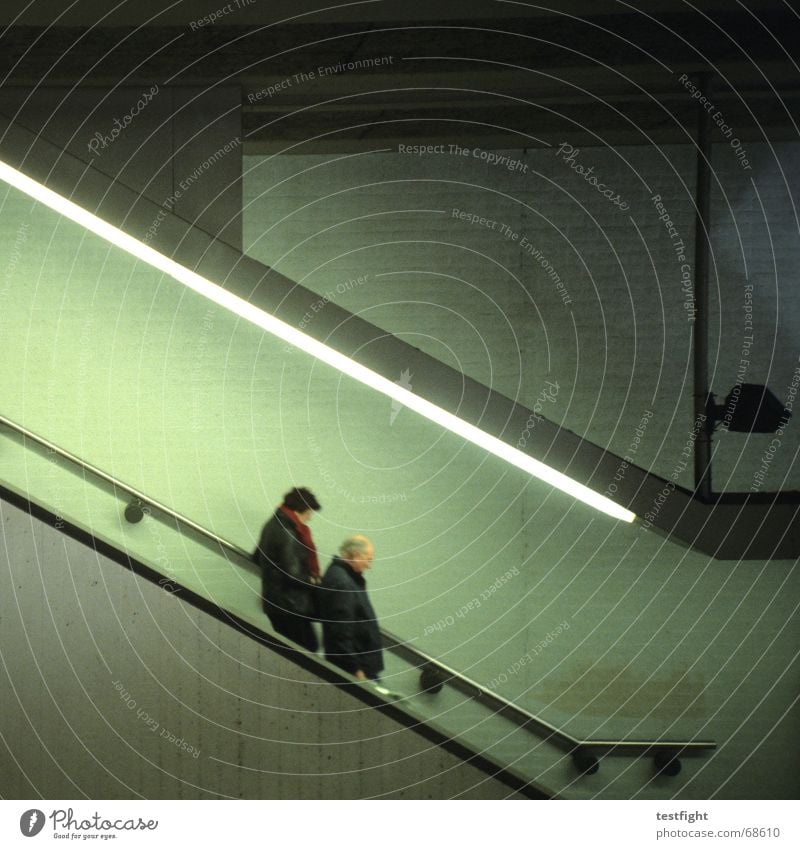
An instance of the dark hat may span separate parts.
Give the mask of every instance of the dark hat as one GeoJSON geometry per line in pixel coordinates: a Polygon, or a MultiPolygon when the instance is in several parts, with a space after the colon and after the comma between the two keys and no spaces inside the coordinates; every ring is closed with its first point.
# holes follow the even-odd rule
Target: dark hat
{"type": "Polygon", "coordinates": [[[303,486],[299,488],[294,488],[289,492],[284,495],[283,505],[289,509],[298,512],[304,512],[309,509],[316,511],[321,510],[321,505],[311,491],[303,486]]]}

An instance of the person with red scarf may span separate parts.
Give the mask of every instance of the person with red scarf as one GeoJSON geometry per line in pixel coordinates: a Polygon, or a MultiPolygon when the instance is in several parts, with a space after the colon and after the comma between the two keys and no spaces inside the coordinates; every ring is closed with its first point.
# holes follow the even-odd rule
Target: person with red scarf
{"type": "Polygon", "coordinates": [[[321,579],[317,553],[308,523],[314,512],[321,510],[321,506],[311,491],[306,488],[294,488],[284,496],[283,502],[264,526],[255,556],[262,573],[262,600],[263,608],[276,632],[290,639],[313,653],[318,650],[318,640],[311,623],[316,619],[315,590],[321,579]]]}

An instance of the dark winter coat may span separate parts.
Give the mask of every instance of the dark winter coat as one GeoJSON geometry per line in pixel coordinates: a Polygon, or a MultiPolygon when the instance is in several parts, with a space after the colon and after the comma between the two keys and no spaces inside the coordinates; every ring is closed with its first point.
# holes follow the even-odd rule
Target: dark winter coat
{"type": "Polygon", "coordinates": [[[307,549],[299,539],[292,520],[279,509],[264,526],[255,558],[261,569],[262,579],[262,599],[265,612],[270,613],[271,605],[279,613],[287,613],[307,617],[315,617],[315,608],[313,594],[315,588],[311,581],[307,549]]]}
{"type": "Polygon", "coordinates": [[[325,573],[318,595],[320,617],[322,621],[326,659],[352,674],[361,669],[368,678],[377,678],[383,669],[382,640],[376,616],[368,596],[364,577],[352,570],[344,560],[335,557],[325,573]]]}

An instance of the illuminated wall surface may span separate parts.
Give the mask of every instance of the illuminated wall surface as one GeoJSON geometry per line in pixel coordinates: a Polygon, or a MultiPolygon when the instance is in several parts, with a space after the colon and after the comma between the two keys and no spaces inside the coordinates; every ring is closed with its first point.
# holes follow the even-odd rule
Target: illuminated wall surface
{"type": "MultiPolygon", "coordinates": [[[[728,741],[725,757],[756,752],[748,780],[776,797],[796,787],[777,727],[796,692],[797,582],[792,563],[715,562],[634,527],[622,526],[536,481],[232,316],[11,190],[2,193],[0,315],[5,362],[0,411],[244,547],[251,548],[263,521],[290,483],[312,486],[325,508],[313,523],[318,546],[327,556],[352,529],[374,537],[378,554],[369,585],[383,625],[458,669],[580,736],[702,736],[728,741]]],[[[651,413],[635,459],[669,477],[691,430],[690,331],[673,244],[650,199],[660,192],[688,249],[692,230],[691,204],[679,181],[693,174],[692,153],[675,147],[666,151],[580,152],[631,207],[623,212],[552,154],[509,153],[528,173],[458,157],[356,156],[331,165],[316,157],[245,159],[245,241],[249,253],[291,277],[355,312],[532,407],[539,401],[547,417],[625,454],[646,411],[651,413]],[[457,218],[454,209],[496,222],[494,227],[457,218]]],[[[796,298],[781,275],[798,258],[789,198],[766,151],[753,149],[760,204],[739,164],[721,162],[732,212],[717,192],[720,279],[726,287],[712,323],[725,343],[712,343],[714,389],[735,383],[743,321],[743,278],[734,235],[743,229],[751,278],[760,288],[754,307],[759,334],[747,380],[769,382],[782,398],[796,368],[796,298]]],[[[715,462],[717,486],[748,489],[770,439],[726,434],[715,462]]],[[[798,430],[792,426],[768,475],[769,489],[792,467],[798,430]]],[[[781,165],[796,178],[800,157],[784,145],[781,165]]],[[[415,382],[398,361],[397,381],[415,382]]]]}
{"type": "MultiPolygon", "coordinates": [[[[647,468],[692,488],[693,471],[679,466],[692,426],[691,304],[681,283],[683,261],[693,266],[695,154],[690,148],[675,146],[659,150],[501,151],[505,165],[451,153],[245,157],[245,246],[248,253],[413,344],[531,407],[539,403],[544,415],[647,468]],[[591,169],[619,200],[609,200],[573,168],[591,169]]],[[[773,685],[787,694],[797,685],[798,583],[793,563],[719,563],[636,528],[623,527],[560,499],[508,469],[482,467],[468,479],[442,455],[430,456],[432,476],[407,483],[405,467],[377,486],[378,493],[406,492],[409,502],[350,509],[346,471],[315,478],[338,510],[380,530],[382,557],[374,576],[382,610],[396,615],[400,633],[417,636],[424,647],[537,712],[585,735],[708,732],[725,739],[773,685]],[[521,574],[495,590],[492,579],[519,563],[521,574]],[[391,586],[397,573],[410,580],[401,589],[391,586]],[[459,617],[475,598],[480,606],[459,617]]],[[[787,144],[751,148],[752,171],[745,171],[726,146],[716,146],[714,163],[710,372],[713,391],[724,396],[737,380],[768,383],[782,400],[790,399],[800,348],[796,344],[800,293],[791,283],[800,255],[792,190],[800,171],[800,150],[787,144]],[[748,347],[748,371],[741,373],[742,347],[748,347]]],[[[796,488],[799,427],[790,424],[762,479],[757,477],[774,436],[722,433],[715,443],[715,488],[731,490],[796,488]]],[[[359,445],[374,445],[386,466],[407,455],[404,415],[391,424],[385,412],[361,426],[359,445]]],[[[735,744],[748,752],[774,727],[766,712],[738,727],[735,744]]],[[[770,780],[776,793],[788,776],[779,768],[770,780]]],[[[763,740],[760,759],[776,745],[763,740]]],[[[336,448],[340,433],[322,437],[336,448]]],[[[358,475],[359,454],[347,467],[358,475]]]]}
{"type": "MultiPolygon", "coordinates": [[[[250,254],[321,293],[333,292],[336,302],[531,407],[539,400],[549,418],[623,456],[634,448],[636,463],[671,478],[692,426],[691,300],[694,259],[695,151],[685,145],[660,148],[627,147],[611,150],[492,151],[506,162],[489,165],[486,151],[466,146],[467,156],[447,153],[245,158],[246,249],[250,254]],[[547,378],[560,384],[554,403],[546,402],[547,378]],[[645,419],[646,439],[636,440],[634,430],[645,419]],[[596,179],[613,198],[608,199],[586,179],[596,179]]],[[[792,283],[800,256],[795,193],[800,173],[800,152],[795,144],[749,145],[751,170],[745,170],[727,145],[716,145],[713,162],[709,380],[719,404],[736,382],[767,383],[782,401],[789,397],[800,354],[797,338],[800,292],[792,283]]],[[[715,490],[749,491],[773,436],[730,433],[716,440],[714,463],[715,490]]],[[[789,427],[776,458],[758,484],[766,491],[799,487],[800,471],[791,463],[800,443],[800,428],[789,427]]],[[[692,489],[691,464],[676,480],[692,489]]]]}

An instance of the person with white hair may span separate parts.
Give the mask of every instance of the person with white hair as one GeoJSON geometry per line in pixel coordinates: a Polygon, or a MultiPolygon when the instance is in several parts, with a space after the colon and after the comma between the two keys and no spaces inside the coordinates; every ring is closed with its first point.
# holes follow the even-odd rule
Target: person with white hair
{"type": "Polygon", "coordinates": [[[382,640],[377,618],[367,593],[364,573],[371,568],[374,556],[374,546],[368,538],[358,533],[346,539],[340,547],[338,556],[334,557],[325,574],[318,592],[320,619],[322,623],[325,658],[360,680],[379,681],[383,669],[382,640]]]}

